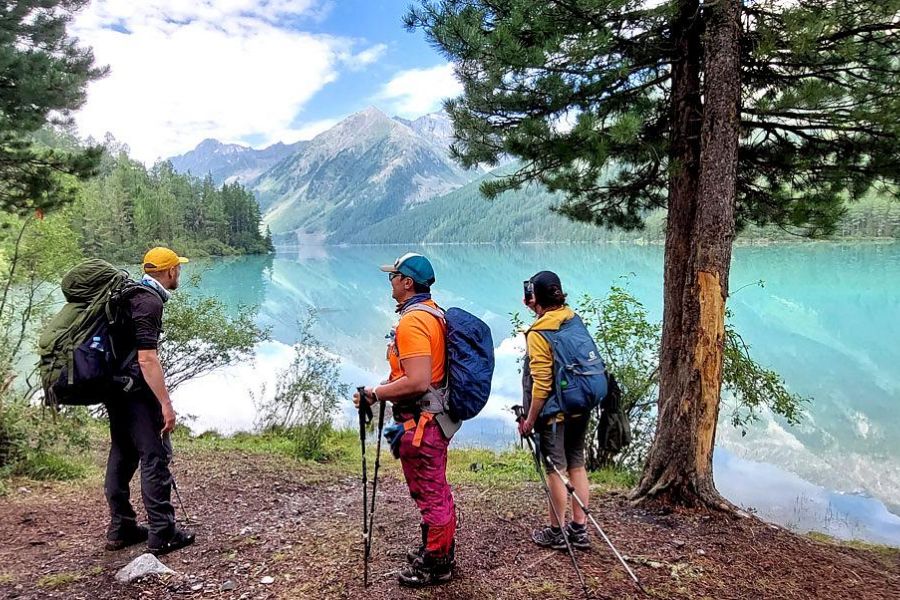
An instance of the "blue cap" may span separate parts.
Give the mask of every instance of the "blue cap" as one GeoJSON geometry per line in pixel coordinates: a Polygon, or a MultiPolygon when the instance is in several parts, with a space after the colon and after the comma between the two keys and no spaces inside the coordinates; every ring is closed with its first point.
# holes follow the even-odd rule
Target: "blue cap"
{"type": "Polygon", "coordinates": [[[398,258],[393,265],[383,265],[379,268],[385,272],[398,272],[413,279],[417,283],[424,285],[431,286],[435,281],[435,276],[433,268],[429,260],[421,254],[413,253],[406,253],[398,258]]]}

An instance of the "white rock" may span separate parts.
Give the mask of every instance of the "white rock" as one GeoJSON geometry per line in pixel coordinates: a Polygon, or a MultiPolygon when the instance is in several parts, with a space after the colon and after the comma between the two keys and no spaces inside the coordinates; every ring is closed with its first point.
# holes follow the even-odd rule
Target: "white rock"
{"type": "Polygon", "coordinates": [[[137,557],[130,563],[124,567],[116,574],[115,579],[122,583],[130,583],[145,576],[155,574],[177,574],[172,570],[158,560],[155,556],[149,553],[145,553],[137,557]]]}
{"type": "Polygon", "coordinates": [[[261,584],[265,585],[269,585],[273,583],[274,583],[274,578],[270,576],[264,576],[260,581],[261,584]]]}

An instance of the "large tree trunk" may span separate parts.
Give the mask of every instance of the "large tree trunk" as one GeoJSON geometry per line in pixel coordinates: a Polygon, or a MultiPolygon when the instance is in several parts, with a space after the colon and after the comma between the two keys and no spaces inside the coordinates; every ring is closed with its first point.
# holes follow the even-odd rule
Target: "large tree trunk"
{"type": "MultiPolygon", "coordinates": [[[[699,80],[699,63],[679,56],[673,83],[674,124],[673,145],[674,158],[682,163],[671,181],[665,260],[664,321],[660,368],[660,389],[657,431],[635,499],[659,499],[678,505],[729,508],[715,489],[712,473],[712,456],[718,415],[722,375],[725,303],[734,229],[735,185],[739,131],[740,81],[740,6],[737,0],[718,0],[705,12],[706,27],[704,45],[704,106],[678,106],[693,95],[694,73],[699,80]],[[686,108],[703,112],[699,140],[688,117],[677,112],[686,108]],[[682,88],[677,90],[679,69],[684,69],[682,88]],[[697,164],[696,171],[686,168],[697,164]]],[[[679,45],[689,52],[700,44],[699,19],[688,1],[679,6],[679,21],[689,27],[675,30],[683,35],[679,45]]]]}

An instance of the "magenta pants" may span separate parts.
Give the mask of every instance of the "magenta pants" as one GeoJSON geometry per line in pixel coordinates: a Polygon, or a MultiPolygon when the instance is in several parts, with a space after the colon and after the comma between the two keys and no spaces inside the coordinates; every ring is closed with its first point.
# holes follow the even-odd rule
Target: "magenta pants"
{"type": "Polygon", "coordinates": [[[403,434],[400,443],[400,461],[410,494],[421,514],[423,522],[429,527],[427,548],[441,555],[447,552],[452,544],[456,528],[455,507],[451,489],[446,478],[446,472],[449,441],[442,432],[436,422],[432,420],[425,425],[424,433],[419,447],[413,446],[415,429],[410,429],[403,434]]]}

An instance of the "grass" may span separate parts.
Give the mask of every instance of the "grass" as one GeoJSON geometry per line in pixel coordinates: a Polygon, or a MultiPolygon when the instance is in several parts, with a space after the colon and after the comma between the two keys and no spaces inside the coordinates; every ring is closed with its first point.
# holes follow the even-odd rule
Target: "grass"
{"type": "Polygon", "coordinates": [[[54,588],[73,583],[77,581],[83,577],[83,575],[75,572],[63,572],[45,576],[38,580],[37,586],[43,588],[54,588]]]}
{"type": "Polygon", "coordinates": [[[885,545],[875,544],[859,540],[841,540],[825,533],[817,532],[809,532],[806,536],[818,542],[865,551],[873,552],[887,558],[900,558],[900,548],[885,545]]]}
{"type": "Polygon", "coordinates": [[[16,470],[16,474],[30,479],[43,481],[47,480],[66,481],[81,479],[87,474],[88,469],[84,462],[78,460],[74,461],[59,455],[47,452],[41,452],[27,457],[16,470]]]}
{"type": "MultiPolygon", "coordinates": [[[[485,484],[495,486],[511,486],[528,481],[535,482],[539,481],[531,454],[527,450],[514,448],[503,451],[451,446],[448,461],[447,478],[455,484],[485,484]]],[[[192,438],[185,429],[176,432],[178,447],[187,451],[236,451],[296,458],[295,445],[290,433],[282,430],[273,430],[262,433],[239,433],[226,437],[214,432],[208,432],[192,438]]],[[[343,471],[357,473],[361,471],[361,450],[358,431],[350,429],[333,430],[325,437],[321,451],[328,459],[325,464],[343,471]]],[[[619,490],[631,488],[635,483],[635,476],[628,472],[608,469],[588,474],[592,484],[606,490],[619,490]]],[[[383,442],[381,450],[381,468],[383,473],[400,475],[399,462],[392,457],[387,444],[383,442]]],[[[366,454],[371,469],[375,455],[374,436],[370,436],[366,454]]]]}
{"type": "MultiPolygon", "coordinates": [[[[331,430],[323,439],[320,447],[314,449],[317,456],[328,457],[324,461],[310,461],[301,458],[310,451],[307,446],[300,446],[289,430],[274,430],[258,433],[241,432],[228,436],[211,431],[193,437],[187,427],[179,424],[172,436],[178,452],[199,453],[239,452],[281,457],[330,472],[335,471],[357,473],[361,472],[361,451],[358,431],[350,429],[331,430]]],[[[503,451],[451,446],[448,462],[448,479],[455,484],[477,484],[505,487],[512,487],[523,482],[539,482],[531,455],[526,449],[512,448],[503,451]]],[[[16,473],[0,474],[0,496],[9,490],[9,475],[34,480],[74,481],[97,475],[102,456],[92,457],[88,454],[72,457],[47,452],[34,454],[16,468],[16,473]]],[[[634,475],[624,471],[604,470],[588,474],[592,484],[605,491],[629,489],[635,482],[634,475]]],[[[381,450],[381,470],[386,475],[401,476],[399,462],[392,457],[388,445],[383,442],[381,450]]],[[[93,448],[99,447],[108,432],[98,423],[96,427],[90,427],[93,448]]],[[[370,434],[366,453],[371,471],[375,453],[374,435],[370,434]]]]}

